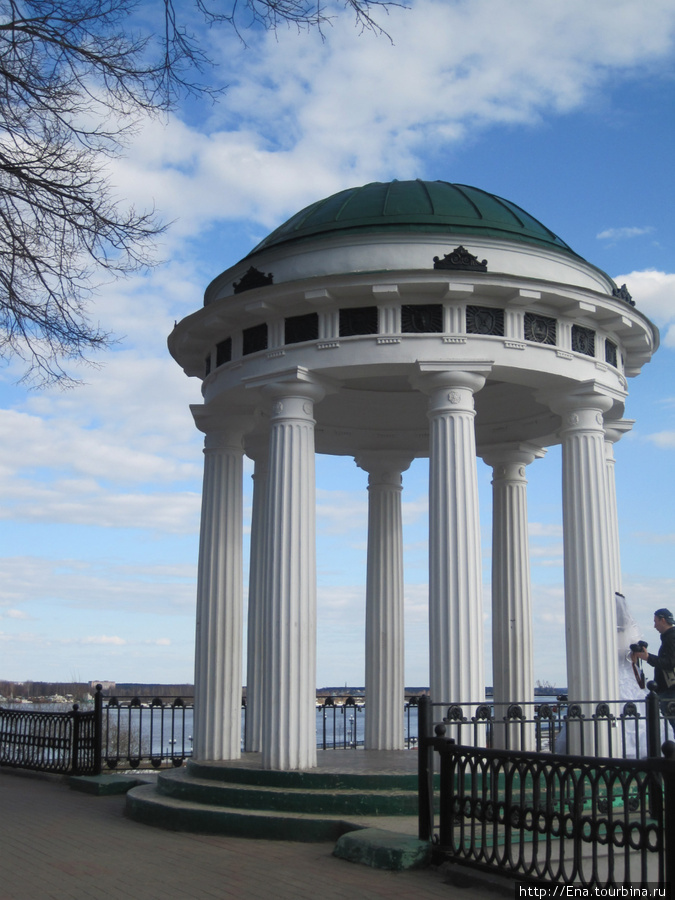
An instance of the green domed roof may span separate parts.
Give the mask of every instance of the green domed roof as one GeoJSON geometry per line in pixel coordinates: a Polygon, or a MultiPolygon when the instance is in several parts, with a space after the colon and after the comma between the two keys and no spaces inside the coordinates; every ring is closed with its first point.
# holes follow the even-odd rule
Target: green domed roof
{"type": "Polygon", "coordinates": [[[516,204],[475,187],[441,181],[417,181],[374,182],[360,187],[347,189],[312,204],[296,214],[269,235],[250,252],[249,257],[268,248],[292,242],[341,233],[401,231],[472,235],[511,240],[557,249],[577,256],[566,243],[516,204]]]}

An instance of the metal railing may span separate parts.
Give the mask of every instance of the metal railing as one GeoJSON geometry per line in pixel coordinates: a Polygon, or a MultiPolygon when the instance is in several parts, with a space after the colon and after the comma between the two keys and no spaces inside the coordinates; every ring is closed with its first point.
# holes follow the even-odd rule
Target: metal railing
{"type": "Polygon", "coordinates": [[[491,703],[433,704],[434,717],[444,725],[447,736],[462,744],[507,749],[517,749],[541,752],[576,753],[580,755],[598,755],[627,758],[651,756],[650,741],[656,745],[667,739],[665,722],[659,723],[658,701],[650,716],[656,716],[657,733],[650,736],[650,722],[649,703],[653,706],[655,695],[649,694],[644,701],[569,703],[562,697],[555,701],[497,704],[491,703]]]}
{"type": "Polygon", "coordinates": [[[108,769],[149,767],[156,768],[169,765],[177,767],[192,755],[193,698],[171,697],[147,697],[137,696],[130,698],[109,697],[105,702],[102,715],[101,754],[103,762],[108,769]]]}
{"type": "MultiPolygon", "coordinates": [[[[627,722],[643,719],[646,732],[643,738],[654,758],[596,757],[587,742],[584,755],[557,750],[564,725],[580,732],[569,739],[573,744],[581,735],[607,745],[608,728],[620,734],[620,717],[612,716],[617,704],[593,712],[590,718],[572,707],[562,716],[558,732],[547,736],[549,749],[516,749],[488,747],[488,740],[461,745],[447,732],[463,726],[466,735],[475,727],[477,738],[490,736],[484,719],[476,715],[461,722],[453,715],[434,725],[434,706],[425,698],[420,705],[419,780],[419,838],[434,841],[436,855],[457,863],[527,881],[604,886],[661,884],[675,877],[675,742],[662,745],[669,758],[660,758],[659,742],[668,723],[661,717],[657,697],[651,693],[643,705],[628,711],[627,722]],[[440,788],[435,795],[433,773],[436,754],[440,764],[440,788]],[[438,809],[438,829],[434,811],[438,809]]],[[[525,718],[515,717],[517,736],[531,743],[537,734],[520,728],[525,718]]],[[[508,727],[499,735],[504,745],[508,739],[508,727]]]]}
{"type": "Polygon", "coordinates": [[[0,765],[9,767],[64,774],[85,775],[99,774],[101,770],[101,753],[100,734],[102,703],[100,688],[96,692],[93,710],[81,711],[78,704],[74,704],[70,711],[63,712],[32,710],[0,709],[0,765]]]}
{"type": "MultiPolygon", "coordinates": [[[[317,749],[323,750],[342,749],[356,749],[364,747],[364,740],[366,707],[363,702],[358,702],[351,697],[347,698],[343,704],[338,704],[329,696],[317,709],[317,749]]],[[[418,733],[417,710],[417,698],[414,698],[404,704],[404,744],[407,750],[416,746],[418,733]]]]}

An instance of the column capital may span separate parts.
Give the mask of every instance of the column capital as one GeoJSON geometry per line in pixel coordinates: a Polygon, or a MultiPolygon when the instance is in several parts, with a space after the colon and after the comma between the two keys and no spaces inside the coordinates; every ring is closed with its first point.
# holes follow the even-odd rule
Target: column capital
{"type": "Polygon", "coordinates": [[[627,433],[632,430],[636,420],[620,419],[622,420],[613,420],[605,421],[605,438],[606,442],[613,444],[617,442],[627,433]]]}
{"type": "Polygon", "coordinates": [[[268,430],[245,436],[244,441],[244,448],[247,456],[256,463],[261,462],[265,463],[268,459],[269,455],[269,435],[268,430]]]}
{"type": "Polygon", "coordinates": [[[275,399],[279,397],[300,397],[317,402],[327,394],[338,392],[339,384],[331,379],[317,376],[306,367],[296,366],[285,370],[265,375],[257,376],[244,380],[244,384],[247,389],[257,389],[265,396],[275,399]]]}
{"type": "Polygon", "coordinates": [[[227,415],[221,415],[210,411],[203,405],[194,404],[190,408],[197,428],[205,434],[204,450],[230,450],[243,451],[243,437],[255,427],[255,421],[253,413],[244,412],[227,415]]]}
{"type": "Polygon", "coordinates": [[[428,416],[451,413],[474,413],[474,394],[483,387],[492,367],[492,363],[483,361],[471,362],[461,362],[452,363],[418,362],[418,371],[410,380],[413,387],[429,396],[428,416]]]}
{"type": "Polygon", "coordinates": [[[493,362],[485,360],[472,361],[441,362],[427,361],[417,363],[418,371],[410,379],[413,387],[430,395],[440,390],[447,388],[467,389],[474,393],[481,389],[492,369],[493,362]]]}
{"type": "Polygon", "coordinates": [[[355,464],[369,474],[369,487],[376,484],[394,486],[400,488],[402,473],[407,470],[415,457],[394,451],[382,450],[370,450],[361,453],[354,457],[355,464]]]}
{"type": "MultiPolygon", "coordinates": [[[[616,405],[621,407],[625,399],[625,394],[613,391],[594,382],[588,382],[572,388],[568,391],[546,392],[540,392],[535,396],[538,401],[548,406],[555,413],[561,415],[563,422],[563,427],[567,426],[574,427],[580,424],[579,420],[571,418],[576,414],[580,415],[586,412],[600,413],[601,418],[616,405]]],[[[588,424],[591,424],[591,417],[584,416],[589,419],[588,424]]],[[[602,426],[603,422],[599,420],[598,424],[602,426]]]]}
{"type": "MultiPolygon", "coordinates": [[[[479,454],[487,465],[493,468],[495,478],[504,477],[517,477],[519,468],[527,466],[535,460],[543,458],[546,454],[546,450],[532,443],[526,442],[522,443],[508,443],[492,446],[479,454]]],[[[525,477],[524,470],[520,476],[525,477]]]]}

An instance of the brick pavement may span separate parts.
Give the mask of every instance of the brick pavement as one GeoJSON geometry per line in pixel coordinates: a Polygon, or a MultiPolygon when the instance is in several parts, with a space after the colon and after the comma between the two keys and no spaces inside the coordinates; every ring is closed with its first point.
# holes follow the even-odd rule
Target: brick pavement
{"type": "Polygon", "coordinates": [[[0,769],[0,900],[179,900],[260,900],[267,897],[271,900],[379,900],[386,897],[395,900],[482,900],[489,895],[485,887],[455,888],[445,883],[442,871],[431,869],[397,873],[380,871],[332,857],[333,844],[308,844],[206,836],[169,832],[134,823],[123,816],[124,796],[100,797],[72,791],[64,780],[0,769]]]}

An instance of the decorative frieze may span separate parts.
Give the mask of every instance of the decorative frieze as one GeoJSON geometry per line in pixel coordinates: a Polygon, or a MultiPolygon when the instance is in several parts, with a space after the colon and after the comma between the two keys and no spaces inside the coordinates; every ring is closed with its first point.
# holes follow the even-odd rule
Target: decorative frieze
{"type": "Polygon", "coordinates": [[[441,259],[437,256],[433,257],[434,269],[455,270],[462,270],[486,272],[488,263],[487,258],[480,261],[465,248],[460,245],[441,259]]]}
{"type": "Polygon", "coordinates": [[[238,282],[233,282],[233,291],[235,295],[253,289],[273,284],[273,273],[265,274],[253,266],[251,266],[238,282]]]}

